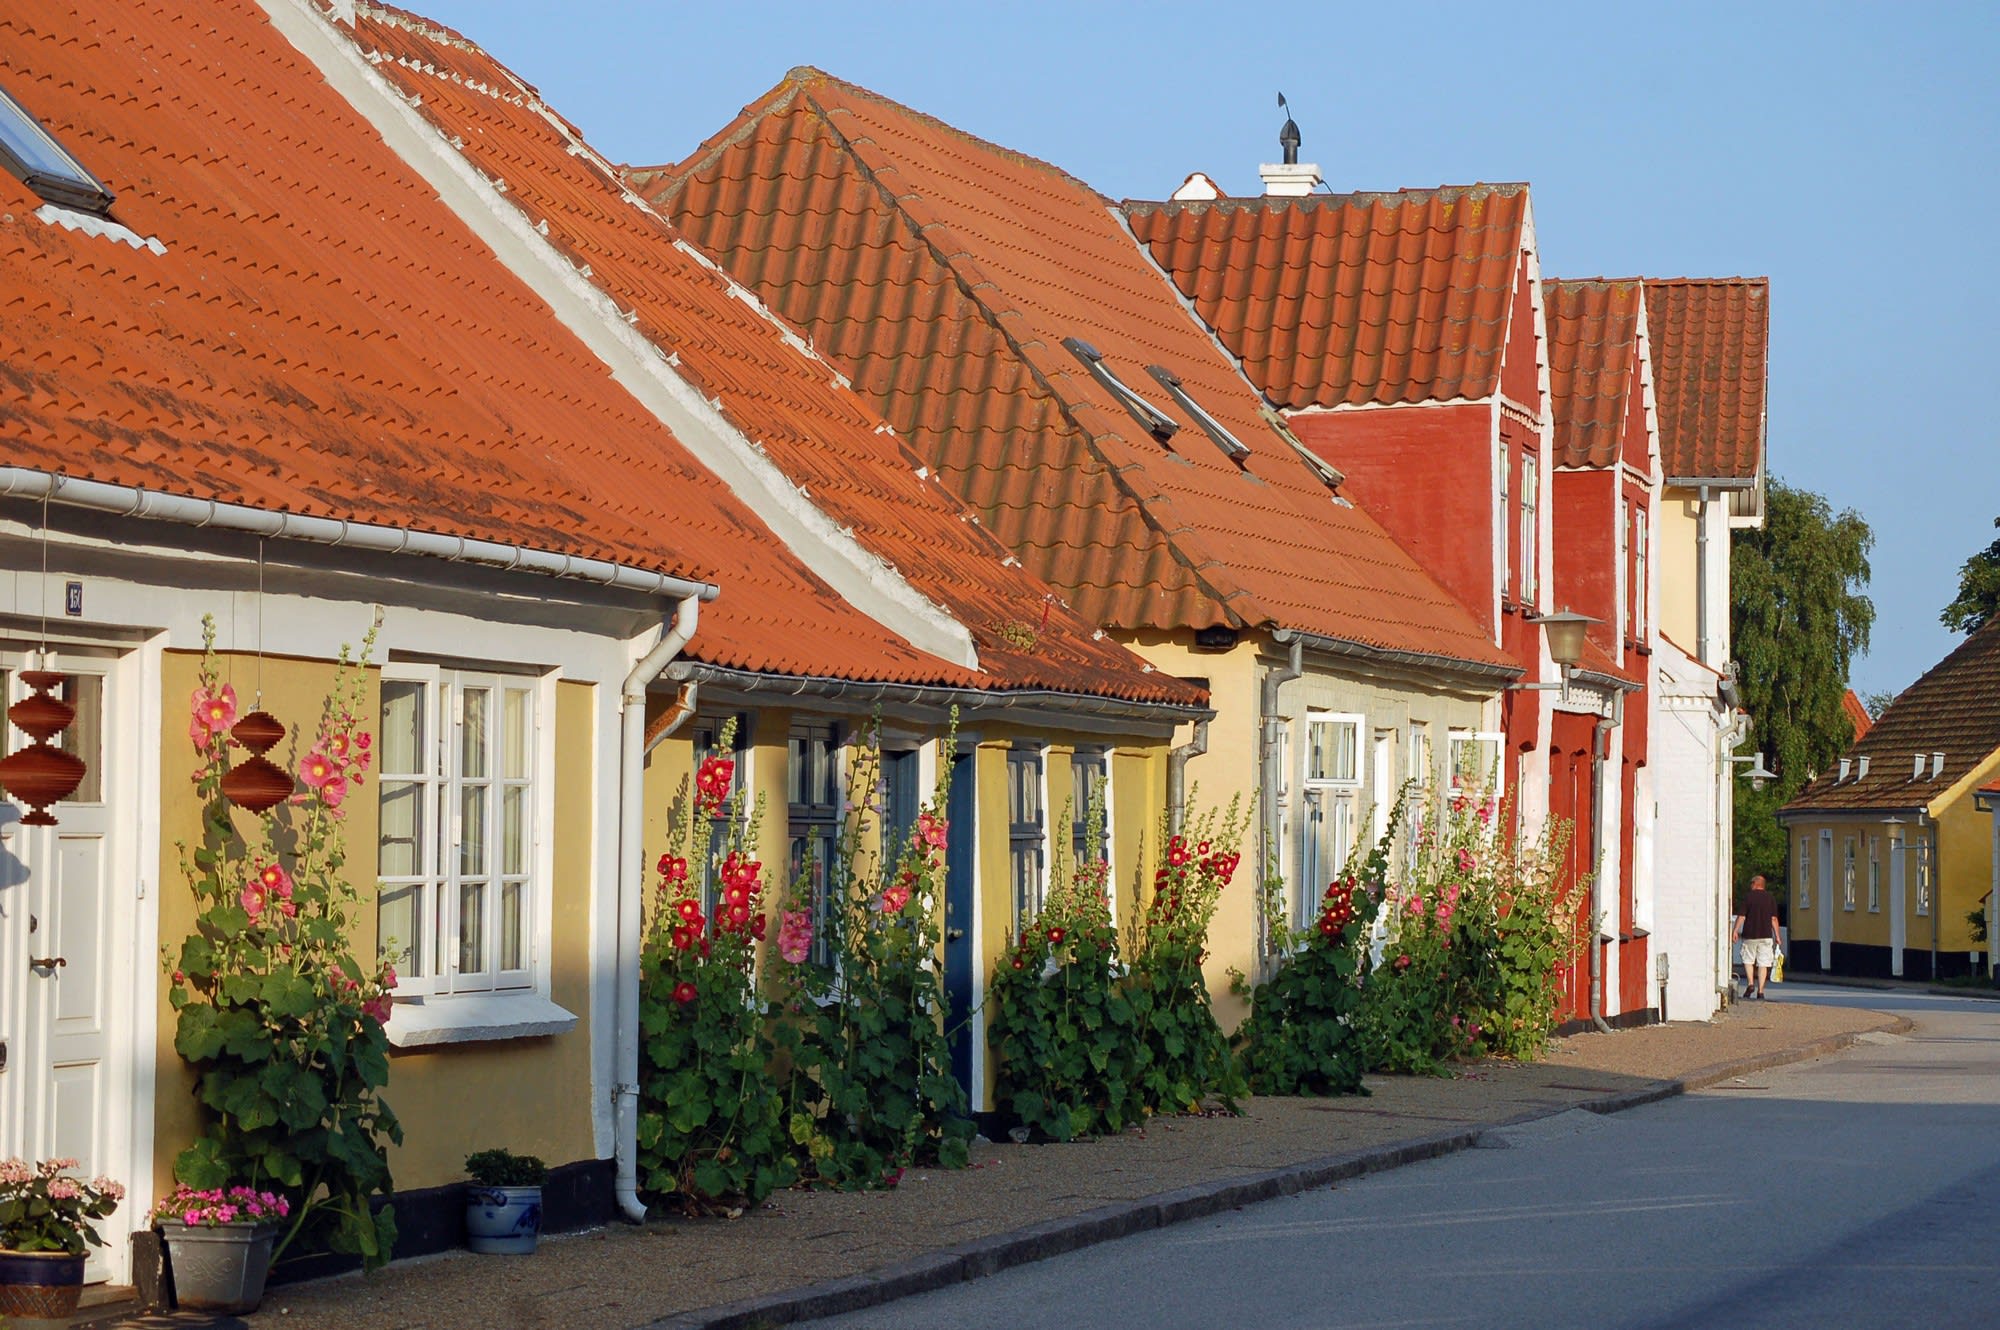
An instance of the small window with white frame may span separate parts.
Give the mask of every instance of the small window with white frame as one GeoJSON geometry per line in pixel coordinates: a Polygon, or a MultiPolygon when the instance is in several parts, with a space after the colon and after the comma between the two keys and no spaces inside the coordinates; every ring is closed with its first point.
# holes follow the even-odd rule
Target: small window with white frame
{"type": "Polygon", "coordinates": [[[1799,836],[1797,844],[1794,868],[1795,880],[1795,894],[1800,910],[1810,909],[1813,905],[1811,840],[1809,836],[1799,836]]]}
{"type": "Polygon", "coordinates": [[[1432,767],[1431,734],[1428,723],[1414,722],[1410,725],[1406,763],[1406,777],[1410,791],[1405,823],[1405,871],[1415,867],[1430,813],[1430,804],[1435,777],[1432,767]]]}
{"type": "Polygon", "coordinates": [[[1354,847],[1362,785],[1359,742],[1367,721],[1361,714],[1309,713],[1307,719],[1304,792],[1305,826],[1301,849],[1300,894],[1295,906],[1299,918],[1307,918],[1318,893],[1342,870],[1354,847]]]}
{"type": "Polygon", "coordinates": [[[1915,853],[1916,867],[1915,913],[1921,917],[1928,917],[1931,912],[1931,862],[1924,842],[1918,841],[1905,847],[1915,853]]]}
{"type": "Polygon", "coordinates": [[[1037,748],[1017,747],[1007,753],[1009,817],[1009,873],[1015,927],[1040,912],[1045,900],[1046,827],[1043,753],[1037,748]]]}
{"type": "Polygon", "coordinates": [[[1471,795],[1492,792],[1497,798],[1503,785],[1501,762],[1503,736],[1497,732],[1479,732],[1454,729],[1449,734],[1448,768],[1451,792],[1455,795],[1471,795]]]}
{"type": "MultiPolygon", "coordinates": [[[[813,960],[815,964],[830,964],[831,929],[829,916],[836,893],[841,890],[839,845],[842,813],[841,774],[841,735],[832,723],[797,722],[792,726],[788,741],[787,785],[788,859],[792,879],[796,882],[810,860],[812,870],[813,960]]],[[[894,847],[885,848],[885,861],[896,852],[894,847]]]]}
{"type": "Polygon", "coordinates": [[[383,668],[379,733],[378,928],[380,956],[398,968],[400,994],[433,995],[529,988],[547,943],[540,935],[536,805],[548,785],[537,743],[540,682],[532,677],[477,673],[397,662],[383,668]]]}
{"type": "Polygon", "coordinates": [[[1646,508],[1635,503],[1632,508],[1633,585],[1631,591],[1633,637],[1636,643],[1644,644],[1648,626],[1647,610],[1648,604],[1648,533],[1646,508]]]}
{"type": "Polygon", "coordinates": [[[1077,749],[1071,757],[1072,785],[1072,851],[1074,865],[1085,866],[1110,861],[1110,813],[1107,756],[1102,750],[1077,749]],[[1094,801],[1102,807],[1102,816],[1092,832],[1091,810],[1094,801]]]}
{"type": "Polygon", "coordinates": [[[1881,887],[1882,867],[1879,835],[1871,832],[1867,838],[1867,910],[1872,913],[1879,913],[1881,909],[1881,887]]]}
{"type": "Polygon", "coordinates": [[[1539,471],[1538,458],[1534,453],[1524,452],[1521,465],[1520,543],[1521,561],[1518,584],[1520,603],[1531,607],[1537,603],[1538,589],[1538,535],[1539,471]]]}
{"type": "Polygon", "coordinates": [[[1854,836],[1847,836],[1843,844],[1842,881],[1843,889],[1843,910],[1850,912],[1855,910],[1857,902],[1857,851],[1854,836]]]}

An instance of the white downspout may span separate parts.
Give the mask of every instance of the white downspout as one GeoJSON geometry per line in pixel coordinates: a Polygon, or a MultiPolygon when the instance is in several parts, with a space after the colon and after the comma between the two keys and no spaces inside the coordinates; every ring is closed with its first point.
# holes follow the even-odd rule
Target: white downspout
{"type": "Polygon", "coordinates": [[[620,790],[618,832],[614,1095],[616,1202],[626,1218],[635,1223],[643,1222],[647,1211],[637,1194],[637,1109],[639,1062],[639,992],[643,881],[643,776],[645,708],[648,686],[696,634],[700,600],[691,596],[679,601],[671,627],[625,677],[621,697],[620,790]]]}

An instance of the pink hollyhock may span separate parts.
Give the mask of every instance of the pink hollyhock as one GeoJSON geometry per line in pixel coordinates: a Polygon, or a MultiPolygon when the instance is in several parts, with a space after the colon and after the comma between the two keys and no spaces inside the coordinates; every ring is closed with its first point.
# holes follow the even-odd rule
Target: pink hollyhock
{"type": "Polygon", "coordinates": [[[294,886],[293,881],[282,865],[274,862],[260,866],[257,876],[258,881],[269,893],[272,897],[282,900],[292,897],[294,886]]]}
{"type": "Polygon", "coordinates": [[[1495,811],[1493,801],[1489,799],[1482,802],[1477,813],[1479,821],[1483,824],[1488,824],[1492,821],[1495,811]]]}
{"type": "Polygon", "coordinates": [[[813,922],[808,912],[788,910],[782,913],[778,941],[778,949],[781,957],[787,962],[793,964],[803,963],[809,956],[813,942],[813,922]]]}
{"type": "Polygon", "coordinates": [[[1456,861],[1459,872],[1471,874],[1477,867],[1477,861],[1470,851],[1462,847],[1456,851],[1456,861]]]}
{"type": "Polygon", "coordinates": [[[196,689],[191,700],[192,712],[208,731],[211,737],[223,734],[233,725],[237,717],[237,700],[232,686],[225,683],[214,694],[203,688],[196,689]]]}
{"type": "Polygon", "coordinates": [[[733,760],[717,755],[712,755],[703,759],[697,770],[695,777],[698,805],[711,816],[720,814],[728,799],[734,772],[733,760]]]}
{"type": "Polygon", "coordinates": [[[392,1015],[393,1003],[386,994],[366,1001],[361,1005],[364,1015],[372,1018],[379,1024],[386,1025],[392,1015]]]}
{"type": "Polygon", "coordinates": [[[911,898],[911,890],[906,886],[899,883],[884,890],[881,899],[881,908],[883,913],[900,913],[911,898]]]}
{"type": "Polygon", "coordinates": [[[349,782],[345,776],[335,775],[326,779],[321,785],[318,792],[323,803],[330,809],[339,809],[348,792],[349,782]]]}
{"type": "Polygon", "coordinates": [[[267,904],[267,894],[261,884],[253,882],[240,893],[239,900],[242,907],[252,921],[258,920],[265,911],[267,904]]]}
{"type": "Polygon", "coordinates": [[[1461,893],[1460,887],[1456,884],[1448,884],[1444,890],[1445,899],[1450,903],[1456,905],[1461,893]]]}
{"type": "Polygon", "coordinates": [[[298,911],[296,903],[289,898],[279,903],[279,911],[287,918],[296,918],[298,911]]]}
{"type": "Polygon", "coordinates": [[[386,989],[392,990],[398,986],[399,976],[393,965],[385,964],[381,972],[380,983],[386,989]]]}
{"type": "Polygon", "coordinates": [[[946,847],[948,823],[926,812],[919,814],[917,821],[917,835],[922,844],[931,848],[941,849],[946,847]]]}
{"type": "Polygon", "coordinates": [[[315,747],[301,760],[298,770],[300,780],[309,789],[317,790],[330,780],[338,776],[339,766],[323,751],[315,747]]]}

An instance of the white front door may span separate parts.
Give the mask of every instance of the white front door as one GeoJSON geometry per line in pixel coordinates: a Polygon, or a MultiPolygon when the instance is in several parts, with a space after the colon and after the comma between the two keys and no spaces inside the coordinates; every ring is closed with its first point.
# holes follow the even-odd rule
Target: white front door
{"type": "MultiPolygon", "coordinates": [[[[120,1121],[129,1088],[114,1056],[117,1021],[131,978],[117,973],[130,944],[129,919],[120,921],[114,908],[112,826],[104,736],[110,732],[109,656],[56,656],[46,666],[66,675],[59,694],[77,710],[77,718],[55,741],[85,761],[88,773],[70,798],[52,807],[57,826],[28,826],[16,818],[29,810],[17,800],[0,814],[7,822],[0,846],[0,1038],[5,1044],[5,1068],[0,1073],[0,1155],[34,1160],[74,1156],[84,1176],[107,1174],[129,1183],[120,1121]]],[[[101,1280],[125,1268],[125,1214],[98,1225],[111,1247],[93,1256],[86,1277],[101,1280]]],[[[9,706],[31,692],[19,679],[25,660],[20,653],[0,650],[0,692],[9,706]]],[[[4,738],[9,751],[32,741],[8,723],[4,738]]]]}
{"type": "Polygon", "coordinates": [[[1900,978],[1904,972],[1904,950],[1907,939],[1907,907],[1904,844],[1900,837],[1892,837],[1889,843],[1890,888],[1889,899],[1891,975],[1900,978]]]}
{"type": "Polygon", "coordinates": [[[1394,730],[1377,730],[1374,735],[1372,754],[1372,773],[1374,797],[1373,826],[1373,842],[1378,844],[1387,832],[1391,810],[1399,791],[1395,782],[1393,752],[1394,730]]]}

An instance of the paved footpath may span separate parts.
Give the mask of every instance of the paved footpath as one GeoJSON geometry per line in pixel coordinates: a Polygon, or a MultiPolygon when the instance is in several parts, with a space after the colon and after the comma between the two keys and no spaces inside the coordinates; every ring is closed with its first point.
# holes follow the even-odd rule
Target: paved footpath
{"type": "MultiPolygon", "coordinates": [[[[551,1238],[531,1257],[482,1257],[457,1253],[399,1263],[372,1276],[349,1276],[272,1289],[251,1324],[313,1330],[484,1330],[494,1327],[690,1328],[770,1325],[851,1310],[1116,1237],[1467,1147],[1486,1129],[1580,1108],[1613,1112],[1760,1068],[1836,1052],[1864,1031],[1902,1028],[1896,1017],[1860,1009],[1776,1002],[1740,1004],[1713,1020],[1562,1038],[1539,1064],[1480,1063],[1453,1079],[1370,1077],[1371,1097],[1249,1100],[1241,1117],[1162,1118],[1117,1138],[1067,1145],[977,1145],[966,1171],[910,1170],[892,1192],[788,1192],[739,1221],[666,1221],[551,1238]]],[[[134,1324],[193,1324],[159,1317],[134,1324]]]]}

